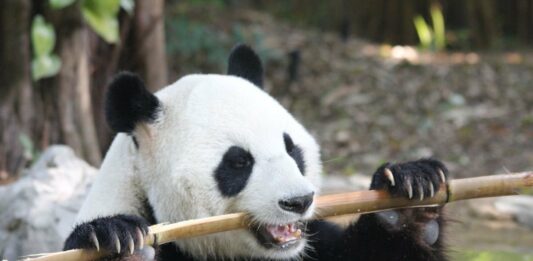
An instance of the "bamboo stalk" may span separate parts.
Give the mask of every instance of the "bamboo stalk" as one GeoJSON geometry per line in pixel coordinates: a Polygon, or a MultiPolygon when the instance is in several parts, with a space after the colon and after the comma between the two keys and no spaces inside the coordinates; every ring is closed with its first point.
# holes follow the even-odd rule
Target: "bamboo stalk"
{"type": "MultiPolygon", "coordinates": [[[[436,205],[443,205],[449,202],[479,198],[513,195],[519,194],[519,190],[533,186],[533,171],[519,173],[496,175],[452,180],[448,183],[448,187],[442,186],[434,197],[426,199],[422,201],[391,197],[387,192],[374,190],[344,193],[321,196],[316,198],[317,209],[315,218],[322,218],[345,214],[368,213],[392,209],[410,207],[418,207],[436,205]]],[[[158,224],[150,227],[149,235],[145,239],[144,245],[162,244],[185,238],[198,236],[238,229],[247,228],[247,217],[245,213],[230,214],[198,219],[184,221],[171,224],[158,224]]],[[[38,257],[25,259],[35,261],[71,261],[78,260],[85,261],[94,260],[106,256],[105,252],[99,252],[92,250],[84,250],[77,249],[61,252],[33,255],[38,257]]]]}

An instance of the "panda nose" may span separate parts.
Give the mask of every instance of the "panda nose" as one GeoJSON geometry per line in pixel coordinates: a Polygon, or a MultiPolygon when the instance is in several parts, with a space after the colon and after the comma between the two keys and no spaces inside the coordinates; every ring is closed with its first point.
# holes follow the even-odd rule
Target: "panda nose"
{"type": "Polygon", "coordinates": [[[281,200],[278,203],[280,207],[284,210],[291,212],[294,212],[299,214],[303,214],[309,207],[313,201],[314,192],[311,193],[307,195],[295,197],[287,199],[281,200]]]}

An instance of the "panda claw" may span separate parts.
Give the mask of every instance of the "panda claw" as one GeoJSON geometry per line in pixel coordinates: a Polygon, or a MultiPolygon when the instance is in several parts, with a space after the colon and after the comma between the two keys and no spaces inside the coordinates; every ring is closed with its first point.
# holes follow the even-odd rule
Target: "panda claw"
{"type": "Polygon", "coordinates": [[[422,186],[419,182],[418,184],[419,200],[422,201],[423,201],[424,197],[424,194],[422,186]]]}
{"type": "Polygon", "coordinates": [[[406,185],[408,194],[408,198],[411,199],[413,198],[413,189],[411,183],[412,182],[408,179],[407,181],[406,179],[406,185]]]}
{"type": "Polygon", "coordinates": [[[442,183],[445,183],[446,181],[446,179],[443,171],[439,168],[438,167],[438,172],[440,176],[442,183]]]}
{"type": "Polygon", "coordinates": [[[93,230],[90,234],[90,238],[97,251],[100,251],[100,247],[98,239],[95,232],[93,230]]]}
{"type": "Polygon", "coordinates": [[[395,180],[393,174],[390,170],[391,169],[385,168],[384,170],[384,174],[386,178],[390,181],[391,186],[395,187],[395,180]]]}
{"type": "Polygon", "coordinates": [[[142,249],[144,245],[144,238],[143,233],[137,226],[136,231],[138,242],[138,249],[142,249]]]}
{"type": "Polygon", "coordinates": [[[128,248],[130,255],[132,255],[135,249],[135,246],[134,241],[131,235],[129,233],[128,238],[128,248]]]}
{"type": "Polygon", "coordinates": [[[435,193],[434,190],[434,188],[433,183],[430,183],[429,185],[430,193],[430,197],[433,197],[435,193]]]}
{"type": "Polygon", "coordinates": [[[115,249],[117,254],[120,254],[121,250],[121,245],[119,240],[117,234],[113,232],[113,233],[112,237],[114,242],[115,242],[115,249]]]}

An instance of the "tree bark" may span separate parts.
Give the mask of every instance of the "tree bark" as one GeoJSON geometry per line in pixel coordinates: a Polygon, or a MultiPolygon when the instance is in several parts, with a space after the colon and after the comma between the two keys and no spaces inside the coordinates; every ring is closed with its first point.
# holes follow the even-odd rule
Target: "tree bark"
{"type": "Polygon", "coordinates": [[[0,42],[0,80],[2,84],[0,90],[0,183],[11,175],[17,173],[31,161],[31,155],[26,154],[20,140],[20,135],[26,135],[31,139],[36,137],[32,135],[33,124],[33,97],[30,70],[30,39],[29,35],[31,4],[30,0],[5,0],[0,5],[0,34],[3,38],[0,42]]]}
{"type": "Polygon", "coordinates": [[[3,38],[0,42],[0,79],[3,83],[0,92],[0,184],[10,177],[14,176],[30,163],[33,156],[27,152],[20,141],[20,136],[27,136],[35,145],[35,149],[43,149],[51,144],[61,143],[71,146],[77,154],[95,166],[99,165],[111,138],[111,134],[105,123],[103,115],[103,100],[109,78],[119,69],[128,69],[140,73],[153,92],[167,84],[167,71],[165,51],[164,23],[163,14],[164,1],[137,0],[134,16],[123,20],[121,27],[121,44],[111,45],[105,43],[87,28],[81,15],[79,2],[59,10],[49,10],[45,2],[33,0],[5,0],[0,3],[0,34],[3,38]],[[30,68],[31,54],[30,39],[32,12],[44,14],[47,21],[53,23],[57,38],[55,53],[61,57],[62,65],[58,75],[32,83],[30,68]]]}
{"type": "Polygon", "coordinates": [[[495,22],[494,16],[495,10],[494,12],[495,5],[493,1],[483,0],[471,0],[467,2],[468,18],[469,28],[471,31],[471,39],[474,45],[480,47],[485,48],[489,47],[493,44],[495,39],[500,35],[498,26],[495,22]]]}
{"type": "Polygon", "coordinates": [[[133,40],[136,61],[135,62],[135,70],[140,73],[142,77],[146,82],[148,87],[151,91],[155,91],[167,85],[168,81],[166,61],[164,27],[164,0],[136,0],[134,20],[133,24],[134,42],[133,40]]]}
{"type": "Polygon", "coordinates": [[[52,11],[51,17],[58,36],[57,49],[62,62],[61,70],[53,79],[51,88],[56,88],[57,92],[57,97],[54,101],[55,104],[47,104],[47,106],[51,106],[50,111],[56,112],[48,115],[50,121],[59,119],[59,124],[61,135],[61,140],[56,142],[63,142],[72,147],[76,153],[84,158],[90,163],[96,166],[100,164],[102,158],[97,137],[93,116],[90,93],[89,50],[89,41],[87,28],[82,19],[79,3],[57,11],[52,11]]]}

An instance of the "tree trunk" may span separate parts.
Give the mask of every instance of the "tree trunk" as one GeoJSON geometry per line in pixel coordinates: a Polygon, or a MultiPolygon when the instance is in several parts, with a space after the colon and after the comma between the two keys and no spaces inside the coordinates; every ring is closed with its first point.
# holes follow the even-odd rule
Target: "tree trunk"
{"type": "Polygon", "coordinates": [[[49,10],[47,1],[25,0],[5,0],[0,3],[0,34],[3,38],[0,42],[0,79],[3,83],[0,92],[0,184],[5,182],[11,176],[18,173],[31,162],[33,156],[23,145],[19,138],[26,136],[35,144],[36,149],[43,149],[50,144],[61,143],[71,146],[77,154],[97,167],[112,137],[106,125],[103,116],[103,99],[109,78],[120,69],[128,69],[138,72],[145,80],[148,86],[154,91],[168,84],[164,37],[163,0],[150,1],[146,0],[137,0],[134,17],[124,19],[121,25],[121,44],[111,45],[105,43],[87,28],[81,15],[79,2],[59,10],[49,10]],[[54,25],[57,38],[55,53],[61,57],[62,65],[58,75],[32,84],[30,72],[31,51],[30,40],[32,12],[45,14],[46,19],[54,25]],[[94,103],[98,106],[93,110],[94,103]]]}
{"type": "Polygon", "coordinates": [[[94,114],[100,147],[105,151],[112,140],[112,133],[106,123],[103,109],[107,84],[117,71],[128,70],[138,73],[153,93],[168,84],[167,67],[165,49],[163,0],[137,0],[133,17],[125,12],[120,12],[120,42],[110,45],[92,33],[91,42],[92,52],[100,55],[93,56],[91,62],[94,68],[92,72],[91,94],[94,114]]]}
{"type": "Polygon", "coordinates": [[[89,43],[88,32],[81,15],[79,3],[57,11],[52,11],[51,17],[58,36],[57,46],[58,54],[62,60],[62,65],[58,75],[53,78],[52,85],[48,88],[55,88],[57,91],[57,95],[52,104],[46,104],[53,113],[48,115],[48,120],[53,121],[59,119],[59,124],[61,136],[61,140],[56,142],[63,142],[72,147],[76,153],[84,158],[93,165],[98,166],[102,158],[97,137],[93,116],[90,93],[89,52],[89,43]]]}
{"type": "Polygon", "coordinates": [[[151,91],[155,91],[167,85],[168,81],[165,48],[164,25],[164,0],[136,0],[135,12],[132,31],[134,34],[133,38],[135,63],[135,71],[139,72],[147,84],[151,91]]]}
{"type": "Polygon", "coordinates": [[[36,137],[32,133],[34,119],[33,110],[33,97],[30,72],[30,39],[29,35],[31,4],[30,0],[4,0],[0,5],[0,34],[3,38],[0,42],[0,80],[3,84],[0,88],[0,183],[19,171],[31,161],[32,155],[27,154],[20,141],[21,135],[26,135],[31,139],[36,137]]]}
{"type": "Polygon", "coordinates": [[[483,0],[472,0],[467,1],[469,30],[471,30],[471,36],[473,44],[476,46],[484,48],[490,47],[494,42],[495,39],[500,35],[498,26],[495,22],[494,18],[495,10],[494,11],[495,5],[493,1],[483,0]]]}

